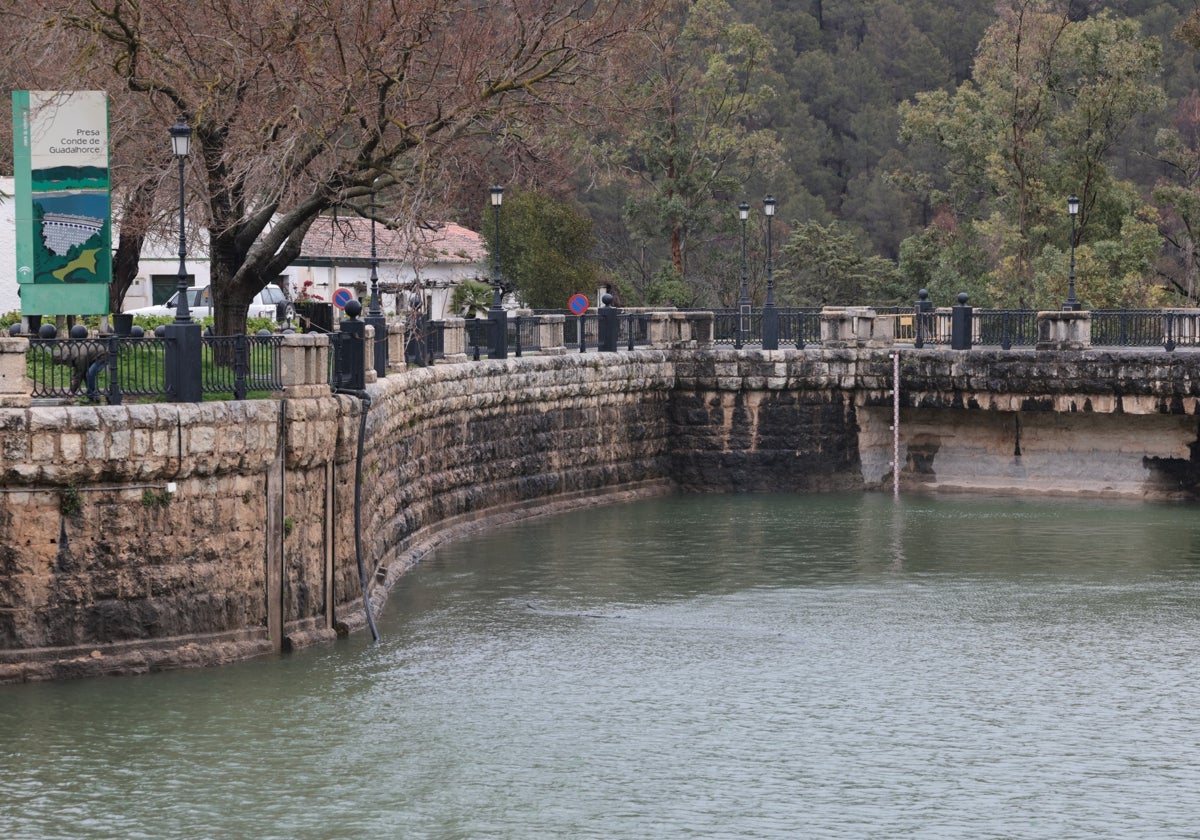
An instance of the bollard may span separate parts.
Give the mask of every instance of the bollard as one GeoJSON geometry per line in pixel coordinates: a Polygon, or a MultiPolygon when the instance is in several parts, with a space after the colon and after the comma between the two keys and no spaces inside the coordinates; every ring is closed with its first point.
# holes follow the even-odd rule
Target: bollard
{"type": "Polygon", "coordinates": [[[602,306],[598,313],[598,330],[599,334],[598,343],[598,349],[602,352],[616,352],[619,327],[619,320],[620,310],[612,306],[613,296],[606,293],[601,298],[602,306]]]}
{"type": "Polygon", "coordinates": [[[967,305],[968,295],[964,292],[960,292],[958,296],[958,305],[952,307],[951,322],[951,348],[957,350],[969,350],[972,346],[972,322],[973,308],[967,305]]]}
{"type": "Polygon", "coordinates": [[[929,292],[925,289],[919,289],[918,298],[914,306],[914,346],[921,349],[924,344],[924,337],[927,323],[932,321],[933,304],[929,299],[929,292]]]}
{"type": "Polygon", "coordinates": [[[363,308],[358,301],[352,300],[346,304],[344,311],[348,318],[342,321],[340,327],[341,340],[338,347],[336,378],[336,389],[360,391],[365,389],[365,332],[366,324],[357,317],[363,308]]]}

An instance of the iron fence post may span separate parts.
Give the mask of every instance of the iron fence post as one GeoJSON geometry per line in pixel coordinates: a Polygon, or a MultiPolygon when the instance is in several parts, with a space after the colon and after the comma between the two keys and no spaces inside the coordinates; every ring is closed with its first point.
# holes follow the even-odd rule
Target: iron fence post
{"type": "Polygon", "coordinates": [[[234,391],[234,400],[245,400],[247,395],[248,353],[248,337],[242,334],[235,337],[234,358],[234,372],[235,376],[234,391]]]}
{"type": "Polygon", "coordinates": [[[360,303],[352,300],[345,306],[345,311],[349,318],[342,320],[340,330],[342,337],[338,355],[338,369],[337,374],[338,388],[348,390],[361,391],[365,389],[365,323],[357,319],[362,308],[360,303]]]}
{"type": "Polygon", "coordinates": [[[119,405],[122,401],[122,397],[118,377],[118,357],[119,339],[115,334],[107,339],[107,362],[109,378],[107,399],[110,405],[119,405]]]}
{"type": "Polygon", "coordinates": [[[964,291],[958,294],[958,305],[952,307],[951,330],[951,348],[957,350],[967,350],[972,348],[972,337],[971,333],[973,308],[967,305],[968,296],[964,291]]]}
{"type": "Polygon", "coordinates": [[[615,352],[617,348],[618,318],[621,311],[611,305],[613,298],[611,294],[604,294],[601,299],[602,306],[598,312],[598,350],[602,352],[615,352]]]}

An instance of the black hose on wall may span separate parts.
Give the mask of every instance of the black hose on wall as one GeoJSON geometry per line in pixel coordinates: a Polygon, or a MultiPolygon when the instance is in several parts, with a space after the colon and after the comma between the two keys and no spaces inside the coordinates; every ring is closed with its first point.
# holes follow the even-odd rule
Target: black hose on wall
{"type": "Polygon", "coordinates": [[[364,443],[367,417],[371,404],[371,399],[367,391],[355,391],[338,389],[337,393],[356,397],[361,401],[362,407],[357,445],[356,468],[354,491],[354,528],[356,560],[365,615],[374,641],[379,641],[379,634],[376,627],[367,590],[368,586],[362,551],[361,532],[361,490],[363,470],[364,443]]]}

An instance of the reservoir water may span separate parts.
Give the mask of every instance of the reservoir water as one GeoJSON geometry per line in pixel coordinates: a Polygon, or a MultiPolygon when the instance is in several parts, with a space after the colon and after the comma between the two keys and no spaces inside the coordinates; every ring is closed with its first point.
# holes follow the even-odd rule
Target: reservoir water
{"type": "Polygon", "coordinates": [[[209,670],[0,688],[0,836],[7,838],[867,838],[1200,838],[1200,519],[1194,507],[1074,500],[851,496],[675,496],[532,520],[442,548],[400,583],[379,623],[381,643],[362,633],[331,646],[209,670]]]}

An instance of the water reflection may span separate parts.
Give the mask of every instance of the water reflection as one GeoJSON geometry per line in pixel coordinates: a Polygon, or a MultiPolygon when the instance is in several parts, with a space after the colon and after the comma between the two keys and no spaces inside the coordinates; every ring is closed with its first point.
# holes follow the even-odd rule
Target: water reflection
{"type": "Polygon", "coordinates": [[[1200,800],[1197,664],[1200,523],[1191,508],[1056,500],[901,498],[862,496],[668,498],[532,521],[443,550],[399,587],[380,625],[380,645],[359,636],[329,648],[208,671],[0,689],[0,815],[7,837],[563,837],[1189,837],[1200,800]]]}

